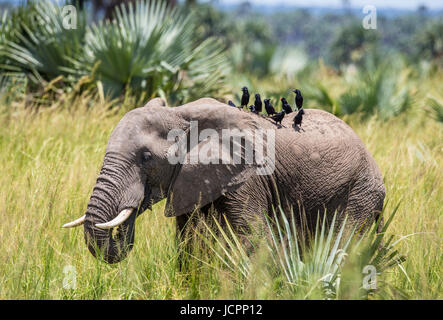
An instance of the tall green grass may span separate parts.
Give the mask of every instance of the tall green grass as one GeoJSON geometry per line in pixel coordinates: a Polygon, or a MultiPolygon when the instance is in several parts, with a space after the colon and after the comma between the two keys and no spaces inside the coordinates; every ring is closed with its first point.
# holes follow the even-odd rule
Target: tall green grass
{"type": "MultiPolygon", "coordinates": [[[[327,295],[322,286],[296,286],[274,262],[276,250],[268,247],[279,246],[279,242],[258,241],[257,249],[245,260],[241,252],[222,252],[220,247],[214,247],[223,259],[207,246],[186,256],[188,267],[180,272],[178,261],[181,251],[175,240],[175,220],[163,216],[163,201],[137,219],[135,246],[128,258],[117,265],[107,265],[96,260],[88,251],[84,243],[82,228],[68,230],[60,228],[63,224],[83,214],[100,168],[109,134],[127,109],[134,107],[128,99],[120,109],[108,108],[117,102],[109,102],[99,95],[77,94],[74,99],[67,96],[46,108],[37,110],[27,107],[25,99],[3,100],[0,104],[0,271],[0,299],[266,299],[325,298],[352,299],[359,298],[382,299],[443,299],[442,272],[443,197],[442,168],[443,126],[427,114],[425,97],[428,91],[436,97],[441,84],[435,80],[421,83],[426,90],[419,89],[418,98],[408,113],[382,120],[376,114],[364,120],[357,114],[343,118],[359,135],[377,162],[384,177],[388,201],[384,212],[391,213],[400,204],[385,237],[393,246],[406,260],[399,265],[382,271],[379,277],[379,289],[370,292],[362,291],[361,253],[346,250],[345,264],[340,270],[340,288],[327,295]],[[74,266],[76,273],[76,289],[63,289],[64,271],[65,266],[74,266]],[[242,262],[248,273],[242,273],[232,267],[242,262]],[[224,263],[225,253],[231,256],[229,267],[224,263]]],[[[309,255],[291,261],[314,266],[316,260],[309,255]]],[[[332,90],[338,85],[332,77],[324,80],[332,90]]],[[[243,250],[233,241],[229,248],[243,250]]],[[[268,83],[258,83],[267,91],[268,83]]]]}

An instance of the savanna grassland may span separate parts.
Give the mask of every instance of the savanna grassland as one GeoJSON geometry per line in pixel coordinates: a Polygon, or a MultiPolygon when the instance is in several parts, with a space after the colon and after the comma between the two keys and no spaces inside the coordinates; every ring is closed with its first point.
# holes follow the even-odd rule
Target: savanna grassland
{"type": "Polygon", "coordinates": [[[0,4],[0,299],[442,299],[443,180],[443,25],[440,12],[428,12],[424,6],[409,14],[387,15],[380,11],[378,29],[364,29],[359,10],[316,13],[300,8],[269,13],[242,6],[223,11],[211,2],[139,0],[106,9],[108,16],[103,18],[91,9],[94,1],[81,1],[87,7],[79,8],[75,28],[66,28],[62,7],[58,2],[28,0],[19,5],[0,4]],[[282,212],[279,207],[269,213],[270,230],[258,230],[250,236],[255,251],[249,256],[228,227],[211,234],[217,225],[198,227],[193,240],[195,250],[184,254],[175,239],[175,219],[164,217],[162,201],[137,218],[134,249],[122,263],[109,265],[94,258],[85,246],[83,228],[61,229],[62,225],[83,215],[101,166],[110,133],[126,111],[145,104],[149,97],[163,97],[171,107],[207,96],[239,103],[242,86],[269,99],[279,111],[279,97],[286,97],[293,104],[291,89],[298,88],[303,92],[305,108],[321,108],[343,119],[355,130],[377,162],[385,181],[386,195],[384,214],[386,226],[379,235],[371,231],[359,238],[319,223],[308,247],[290,222],[291,212],[282,212]],[[368,286],[367,266],[372,266],[377,281],[368,286]]]}
{"type": "MultiPolygon", "coordinates": [[[[117,103],[94,94],[84,94],[57,100],[46,108],[32,108],[24,99],[0,103],[0,299],[273,299],[324,298],[325,294],[314,272],[310,282],[299,285],[289,283],[277,268],[266,268],[272,259],[270,251],[264,243],[248,260],[249,272],[243,273],[226,265],[214,252],[198,253],[188,257],[189,269],[179,272],[177,261],[179,250],[175,241],[175,220],[163,215],[163,203],[155,205],[152,211],[147,211],[137,220],[135,246],[128,258],[116,265],[108,265],[95,259],[88,251],[84,243],[83,228],[61,229],[63,224],[83,215],[102,162],[108,137],[124,112],[136,106],[130,99],[117,104],[122,108],[113,108],[117,103]],[[65,266],[74,266],[76,274],[76,287],[64,289],[65,266]]],[[[352,265],[353,256],[350,251],[341,270],[342,283],[331,298],[346,299],[362,298],[377,299],[443,299],[442,265],[443,203],[443,125],[435,119],[427,105],[428,93],[442,101],[442,75],[438,73],[424,81],[413,83],[414,96],[410,110],[384,120],[376,111],[371,117],[356,113],[342,117],[359,135],[375,159],[383,175],[387,194],[385,211],[387,215],[398,209],[385,235],[393,237],[392,246],[406,259],[380,273],[377,289],[362,295],[361,285],[362,271],[352,265]]],[[[292,84],[273,81],[253,80],[250,86],[251,92],[283,91],[292,84]]],[[[332,92],[340,92],[343,86],[342,79],[337,76],[324,74],[319,76],[332,92]]],[[[328,108],[307,99],[308,107],[328,108]]],[[[235,257],[236,253],[225,253],[227,257],[235,257]]],[[[239,90],[236,82],[231,90],[239,90]]]]}

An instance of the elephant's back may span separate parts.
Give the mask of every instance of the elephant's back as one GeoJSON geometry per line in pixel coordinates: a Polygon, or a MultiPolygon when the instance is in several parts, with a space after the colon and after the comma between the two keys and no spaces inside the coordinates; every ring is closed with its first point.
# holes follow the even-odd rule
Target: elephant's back
{"type": "Polygon", "coordinates": [[[317,109],[306,109],[302,119],[301,125],[294,125],[294,118],[298,112],[293,112],[285,117],[282,122],[282,128],[277,130],[279,136],[286,141],[287,144],[299,146],[307,151],[316,152],[331,152],[333,151],[342,152],[344,156],[350,156],[354,153],[363,155],[369,154],[361,140],[351,127],[342,120],[328,112],[317,109]]]}
{"type": "Polygon", "coordinates": [[[290,114],[285,117],[282,122],[284,129],[288,129],[292,131],[297,135],[300,135],[300,139],[308,139],[306,140],[316,139],[320,141],[339,140],[353,140],[362,144],[361,140],[349,125],[348,125],[342,120],[330,113],[319,109],[306,109],[305,108],[301,126],[295,126],[294,121],[297,111],[290,114]]]}
{"type": "Polygon", "coordinates": [[[279,159],[285,172],[290,172],[290,179],[298,181],[302,188],[309,191],[304,197],[312,197],[327,202],[331,194],[339,194],[346,195],[357,180],[364,180],[368,187],[381,190],[383,182],[377,165],[359,137],[344,121],[325,111],[314,109],[306,109],[303,117],[301,126],[294,126],[293,120],[297,112],[293,112],[285,117],[282,123],[282,128],[276,130],[278,138],[280,151],[277,150],[276,155],[279,159]]]}

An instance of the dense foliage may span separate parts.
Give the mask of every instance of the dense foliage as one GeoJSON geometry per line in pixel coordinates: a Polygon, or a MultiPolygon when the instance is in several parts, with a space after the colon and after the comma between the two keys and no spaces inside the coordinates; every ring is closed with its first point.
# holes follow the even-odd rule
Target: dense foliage
{"type": "Polygon", "coordinates": [[[24,7],[20,7],[9,16],[5,13],[2,24],[2,30],[7,28],[12,30],[2,32],[0,60],[6,61],[1,65],[4,75],[8,69],[28,76],[35,87],[39,87],[60,76],[63,88],[68,90],[84,76],[91,76],[93,85],[103,89],[105,94],[114,98],[129,93],[142,97],[161,96],[168,97],[171,103],[183,102],[218,92],[227,70],[223,51],[214,39],[197,40],[192,34],[197,21],[192,14],[187,14],[176,8],[171,8],[161,1],[141,1],[116,8],[115,19],[88,24],[85,12],[79,10],[76,28],[68,29],[63,26],[63,17],[60,6],[46,0],[37,2],[30,2],[24,7]],[[22,18],[22,11],[28,14],[26,18],[22,18]]]}
{"type": "MultiPolygon", "coordinates": [[[[87,11],[78,10],[76,29],[65,29],[62,25],[61,7],[46,0],[36,2],[32,1],[2,14],[0,28],[0,69],[3,86],[21,79],[27,91],[40,101],[48,101],[42,93],[48,84],[60,91],[95,89],[102,92],[102,96],[119,97],[133,95],[142,100],[152,96],[162,96],[172,105],[185,102],[206,95],[221,96],[232,71],[237,75],[243,75],[247,85],[247,77],[283,77],[290,83],[303,78],[303,88],[309,98],[336,114],[381,111],[385,118],[407,110],[413,97],[413,91],[409,81],[414,78],[424,77],[443,63],[443,37],[441,16],[429,13],[423,8],[414,13],[390,16],[379,14],[377,30],[365,30],[361,23],[362,13],[350,11],[312,12],[306,9],[266,13],[257,11],[245,5],[226,11],[220,10],[210,4],[189,5],[169,7],[165,1],[139,1],[115,7],[111,20],[93,21],[87,11]],[[332,93],[315,77],[316,71],[324,61],[335,71],[345,75],[349,85],[346,92],[332,93]],[[320,63],[313,58],[321,58],[320,63]]],[[[275,92],[275,97],[284,94],[275,92]]]]}
{"type": "MultiPolygon", "coordinates": [[[[377,29],[363,29],[362,22],[364,15],[360,10],[335,10],[315,11],[302,8],[282,11],[266,12],[243,6],[230,10],[221,11],[209,5],[201,5],[199,9],[199,20],[203,22],[201,28],[206,30],[201,36],[216,35],[224,39],[229,44],[241,45],[247,49],[249,55],[254,55],[254,49],[258,43],[270,50],[276,47],[289,46],[298,48],[311,58],[321,58],[337,67],[352,62],[350,55],[355,50],[361,51],[355,56],[360,57],[375,45],[385,52],[402,52],[409,60],[416,61],[441,58],[442,52],[441,43],[443,38],[441,30],[442,13],[428,12],[423,6],[414,12],[401,13],[377,12],[377,29]],[[428,50],[433,54],[425,55],[428,50]]],[[[253,61],[249,66],[254,70],[256,66],[253,61]]],[[[243,63],[252,62],[245,57],[243,63]]],[[[262,71],[267,71],[267,67],[264,63],[262,71]]],[[[262,51],[259,47],[258,54],[262,51]]]]}

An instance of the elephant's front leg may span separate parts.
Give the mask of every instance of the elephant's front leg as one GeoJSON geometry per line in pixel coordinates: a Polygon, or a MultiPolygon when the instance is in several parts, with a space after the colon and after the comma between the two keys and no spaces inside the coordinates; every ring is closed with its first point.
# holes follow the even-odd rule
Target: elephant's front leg
{"type": "Polygon", "coordinates": [[[218,236],[223,237],[219,229],[222,228],[229,237],[233,236],[237,237],[243,248],[248,254],[252,253],[254,248],[253,241],[265,225],[264,214],[266,205],[262,199],[255,199],[247,189],[243,188],[234,192],[229,193],[213,202],[213,203],[206,213],[206,217],[210,220],[208,224],[213,226],[215,232],[218,236]],[[214,219],[218,221],[218,227],[214,223],[214,219]],[[236,235],[231,235],[233,231],[236,235]]]}
{"type": "Polygon", "coordinates": [[[187,227],[192,223],[191,218],[192,213],[188,213],[176,217],[176,235],[177,247],[179,251],[178,256],[178,262],[179,270],[182,271],[186,270],[186,259],[192,249],[191,245],[192,241],[190,240],[189,233],[190,228],[187,227]]]}
{"type": "MultiPolygon", "coordinates": [[[[205,248],[205,244],[198,238],[199,234],[205,234],[205,225],[203,222],[210,226],[208,211],[205,206],[199,210],[195,210],[192,212],[180,215],[176,217],[176,235],[177,247],[179,251],[178,256],[178,262],[180,271],[187,270],[186,265],[194,249],[201,249],[205,248]]],[[[212,205],[211,203],[208,207],[212,205]]]]}

